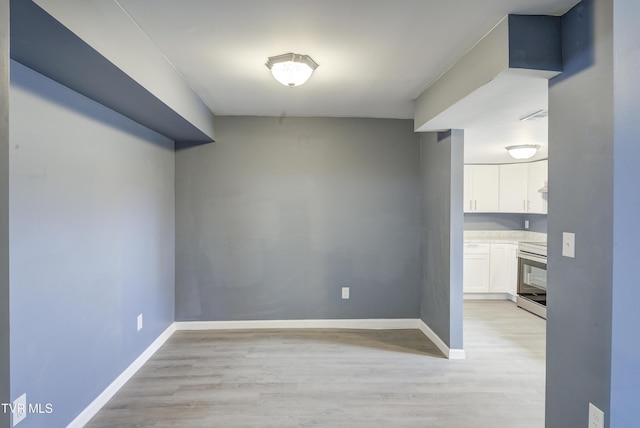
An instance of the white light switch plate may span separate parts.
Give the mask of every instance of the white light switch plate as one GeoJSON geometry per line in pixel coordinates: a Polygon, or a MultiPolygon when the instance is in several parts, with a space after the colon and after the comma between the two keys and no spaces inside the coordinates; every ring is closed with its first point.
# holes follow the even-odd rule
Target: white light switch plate
{"type": "Polygon", "coordinates": [[[137,318],[137,331],[140,331],[142,329],[143,325],[143,315],[141,314],[139,314],[137,318]]]}
{"type": "Polygon", "coordinates": [[[589,423],[588,428],[604,428],[604,412],[597,407],[591,403],[589,403],[589,423]]]}
{"type": "Polygon", "coordinates": [[[342,287],[342,299],[349,299],[349,287],[342,287]]]}
{"type": "Polygon", "coordinates": [[[562,251],[562,255],[566,257],[575,258],[575,233],[568,233],[564,232],[563,235],[562,251]]]}

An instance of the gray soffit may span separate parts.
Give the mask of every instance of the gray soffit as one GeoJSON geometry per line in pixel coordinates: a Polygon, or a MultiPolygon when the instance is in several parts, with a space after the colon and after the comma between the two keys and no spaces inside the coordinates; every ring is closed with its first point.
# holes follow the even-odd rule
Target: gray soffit
{"type": "Polygon", "coordinates": [[[416,99],[414,121],[415,131],[424,132],[451,129],[465,129],[465,163],[505,163],[513,161],[504,148],[511,144],[535,144],[541,147],[534,160],[547,158],[547,119],[523,120],[534,112],[545,112],[548,107],[548,80],[562,72],[562,26],[560,17],[541,15],[509,15],[416,99]]]}
{"type": "Polygon", "coordinates": [[[10,54],[12,59],[98,102],[175,141],[189,143],[206,143],[214,140],[167,105],[38,6],[29,0],[11,0],[10,24],[11,38],[10,54]]]}
{"type": "Polygon", "coordinates": [[[521,76],[528,76],[532,79],[549,79],[558,75],[562,69],[561,45],[562,41],[561,22],[559,17],[535,15],[510,15],[499,24],[459,61],[454,65],[416,99],[414,123],[416,131],[432,131],[461,127],[453,124],[442,126],[442,124],[434,125],[440,115],[475,91],[509,73],[515,73],[521,76]]]}
{"type": "Polygon", "coordinates": [[[558,16],[532,15],[509,15],[508,19],[509,25],[509,67],[534,70],[549,71],[552,76],[562,71],[562,18],[558,16]]]}

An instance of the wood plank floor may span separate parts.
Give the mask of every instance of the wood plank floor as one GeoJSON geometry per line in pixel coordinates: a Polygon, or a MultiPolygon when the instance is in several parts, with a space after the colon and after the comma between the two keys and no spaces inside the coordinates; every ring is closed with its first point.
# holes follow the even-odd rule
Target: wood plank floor
{"type": "Polygon", "coordinates": [[[544,426],[545,321],[518,308],[511,302],[465,301],[465,360],[446,360],[418,330],[282,330],[177,332],[88,424],[88,428],[123,427],[368,427],[445,427],[540,428],[544,426]]]}

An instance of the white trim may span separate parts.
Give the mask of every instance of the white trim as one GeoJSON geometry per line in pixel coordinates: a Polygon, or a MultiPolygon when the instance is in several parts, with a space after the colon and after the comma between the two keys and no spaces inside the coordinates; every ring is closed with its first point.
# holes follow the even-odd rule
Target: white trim
{"type": "Polygon", "coordinates": [[[304,320],[252,320],[230,321],[191,321],[175,322],[176,330],[224,330],[247,329],[294,329],[317,328],[356,329],[418,329],[418,319],[306,319],[304,320]]]}
{"type": "Polygon", "coordinates": [[[419,324],[418,323],[418,327],[440,350],[444,354],[446,358],[451,359],[465,359],[466,357],[464,349],[450,349],[434,331],[425,323],[421,320],[417,320],[419,324]]]}
{"type": "Polygon", "coordinates": [[[175,323],[172,323],[166,330],[162,332],[154,342],[132,363],[101,393],[66,427],[69,428],[83,428],[90,420],[118,391],[147,361],[166,341],[176,330],[175,323]]]}
{"type": "Polygon", "coordinates": [[[464,300],[506,300],[515,302],[517,297],[507,292],[466,292],[463,296],[464,300]]]}
{"type": "Polygon", "coordinates": [[[461,360],[466,358],[466,354],[464,349],[450,349],[449,352],[449,356],[448,358],[452,360],[461,360]]]}

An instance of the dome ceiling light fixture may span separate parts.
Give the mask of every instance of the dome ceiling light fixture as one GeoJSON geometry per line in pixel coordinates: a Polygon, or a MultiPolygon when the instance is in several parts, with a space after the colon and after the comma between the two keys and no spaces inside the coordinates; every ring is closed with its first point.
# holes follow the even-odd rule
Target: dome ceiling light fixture
{"type": "Polygon", "coordinates": [[[265,65],[270,69],[273,76],[277,81],[286,86],[293,87],[302,85],[310,78],[313,72],[319,66],[310,56],[291,53],[269,57],[265,65]]]}
{"type": "Polygon", "coordinates": [[[514,145],[506,147],[506,149],[511,157],[521,160],[524,159],[528,159],[534,156],[540,147],[539,145],[514,145]]]}

